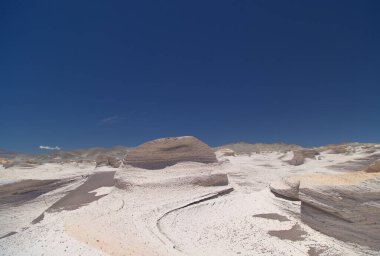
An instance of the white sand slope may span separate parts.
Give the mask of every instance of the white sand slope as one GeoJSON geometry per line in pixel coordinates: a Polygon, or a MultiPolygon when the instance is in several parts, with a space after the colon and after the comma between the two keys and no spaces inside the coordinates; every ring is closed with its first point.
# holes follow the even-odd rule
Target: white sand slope
{"type": "Polygon", "coordinates": [[[12,169],[1,170],[0,180],[4,183],[26,178],[33,179],[71,178],[77,177],[76,181],[66,186],[40,196],[22,205],[11,205],[0,207],[0,237],[9,234],[12,230],[17,233],[0,239],[0,255],[177,255],[380,255],[377,251],[354,244],[346,243],[320,233],[305,225],[300,219],[300,203],[275,197],[270,191],[268,186],[270,182],[290,175],[310,173],[334,173],[342,171],[331,167],[375,154],[380,152],[367,153],[358,147],[355,154],[334,154],[322,153],[317,159],[307,159],[304,165],[292,166],[283,161],[282,158],[288,159],[291,155],[284,153],[268,153],[223,157],[219,158],[220,162],[215,164],[183,163],[160,170],[146,170],[129,167],[114,169],[106,167],[63,165],[44,165],[30,170],[12,169]],[[34,224],[29,223],[65,195],[79,186],[94,172],[115,171],[115,187],[104,186],[88,192],[100,198],[76,209],[45,212],[44,218],[34,224]],[[207,186],[208,182],[198,183],[202,178],[209,177],[215,174],[227,174],[229,181],[229,185],[207,186]],[[10,217],[14,213],[18,221],[12,221],[10,217]],[[21,216],[28,221],[21,221],[21,216]]]}

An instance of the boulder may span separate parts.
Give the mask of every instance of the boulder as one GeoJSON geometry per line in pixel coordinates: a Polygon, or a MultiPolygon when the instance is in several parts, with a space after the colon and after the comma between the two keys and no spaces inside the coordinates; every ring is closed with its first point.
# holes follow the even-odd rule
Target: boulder
{"type": "Polygon", "coordinates": [[[217,162],[216,156],[210,147],[196,138],[191,136],[186,136],[184,137],[176,137],[159,139],[147,142],[130,151],[124,161],[125,165],[126,164],[145,169],[161,169],[182,162],[191,161],[189,162],[212,163],[217,162]]]}

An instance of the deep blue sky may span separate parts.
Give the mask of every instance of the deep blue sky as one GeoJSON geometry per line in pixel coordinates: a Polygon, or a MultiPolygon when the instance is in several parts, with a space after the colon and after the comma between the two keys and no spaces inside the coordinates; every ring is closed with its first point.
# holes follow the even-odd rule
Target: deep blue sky
{"type": "Polygon", "coordinates": [[[310,146],[351,141],[380,142],[380,1],[319,0],[315,1],[278,0],[180,1],[0,1],[0,147],[20,151],[36,151],[39,145],[59,146],[65,149],[94,146],[135,145],[151,139],[169,136],[194,135],[211,145],[240,141],[255,142],[285,142],[310,146]]]}

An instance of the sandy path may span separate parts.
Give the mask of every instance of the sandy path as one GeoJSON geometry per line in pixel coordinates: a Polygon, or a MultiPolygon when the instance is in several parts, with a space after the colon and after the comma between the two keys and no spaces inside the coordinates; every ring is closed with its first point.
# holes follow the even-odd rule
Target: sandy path
{"type": "Polygon", "coordinates": [[[80,186],[68,194],[51,206],[48,210],[52,212],[59,210],[73,210],[77,209],[81,206],[88,204],[99,199],[106,195],[98,195],[94,192],[90,192],[99,188],[104,187],[110,187],[114,186],[114,179],[115,171],[110,171],[106,172],[98,172],[93,174],[80,186]]]}

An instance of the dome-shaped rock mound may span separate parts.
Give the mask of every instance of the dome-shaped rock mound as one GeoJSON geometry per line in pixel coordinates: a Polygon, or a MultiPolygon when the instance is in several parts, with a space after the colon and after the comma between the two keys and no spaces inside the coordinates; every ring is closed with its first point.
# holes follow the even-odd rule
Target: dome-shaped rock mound
{"type": "Polygon", "coordinates": [[[125,159],[125,164],[132,165],[132,166],[151,170],[156,169],[160,169],[182,162],[191,161],[189,162],[212,163],[217,162],[216,156],[210,147],[196,138],[191,136],[186,136],[182,137],[164,138],[147,142],[130,151],[125,159]]]}

